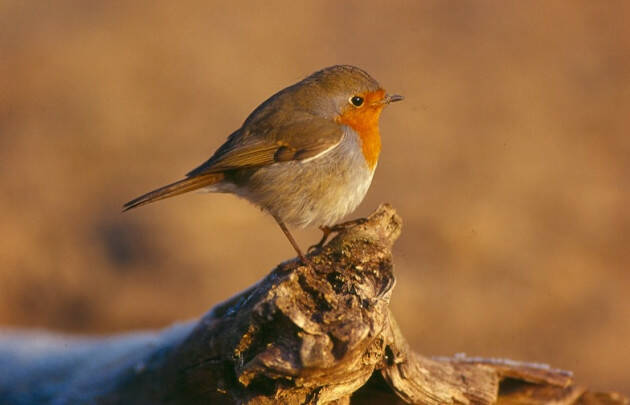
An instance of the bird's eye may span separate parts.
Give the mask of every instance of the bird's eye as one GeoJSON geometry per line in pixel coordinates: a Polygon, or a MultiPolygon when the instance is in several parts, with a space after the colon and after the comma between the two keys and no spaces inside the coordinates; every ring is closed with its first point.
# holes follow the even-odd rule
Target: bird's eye
{"type": "Polygon", "coordinates": [[[364,100],[362,97],[358,96],[352,96],[349,101],[350,101],[350,103],[356,107],[360,107],[363,104],[364,100]]]}

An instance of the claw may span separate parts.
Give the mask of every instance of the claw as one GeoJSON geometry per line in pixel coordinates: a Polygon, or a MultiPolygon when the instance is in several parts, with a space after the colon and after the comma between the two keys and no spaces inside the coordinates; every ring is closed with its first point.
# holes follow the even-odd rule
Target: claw
{"type": "Polygon", "coordinates": [[[313,245],[308,248],[307,253],[312,253],[321,250],[323,246],[327,240],[329,235],[333,232],[332,228],[327,226],[319,226],[319,229],[323,232],[323,236],[317,244],[313,245]]]}
{"type": "Polygon", "coordinates": [[[318,243],[309,247],[307,251],[308,254],[321,250],[328,239],[329,235],[333,233],[338,233],[343,231],[354,226],[363,224],[367,221],[366,217],[353,220],[334,225],[332,227],[326,226],[320,226],[319,228],[324,233],[322,237],[318,243]]]}

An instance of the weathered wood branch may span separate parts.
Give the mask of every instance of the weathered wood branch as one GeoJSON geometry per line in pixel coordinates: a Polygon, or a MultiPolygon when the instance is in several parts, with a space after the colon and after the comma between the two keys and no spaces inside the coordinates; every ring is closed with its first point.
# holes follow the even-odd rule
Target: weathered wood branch
{"type": "Polygon", "coordinates": [[[615,404],[628,403],[627,398],[615,393],[593,393],[572,383],[570,373],[538,364],[457,356],[450,358],[427,358],[411,351],[388,307],[395,282],[391,249],[401,230],[401,220],[390,206],[383,205],[364,222],[345,230],[312,257],[312,269],[294,260],[281,264],[260,282],[214,308],[198,322],[179,325],[156,334],[134,334],[105,339],[83,339],[14,332],[0,335],[0,403],[15,404],[45,403],[54,404],[181,404],[200,403],[223,404],[239,403],[248,404],[348,404],[410,403],[427,404],[615,404]]]}

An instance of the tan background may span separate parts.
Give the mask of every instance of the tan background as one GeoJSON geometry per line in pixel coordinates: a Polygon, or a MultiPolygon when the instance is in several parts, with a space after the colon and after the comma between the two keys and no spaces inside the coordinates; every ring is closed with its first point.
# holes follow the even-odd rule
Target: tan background
{"type": "MultiPolygon", "coordinates": [[[[426,354],[447,355],[458,352],[544,362],[576,371],[578,380],[601,388],[630,392],[630,118],[630,2],[372,2],[362,1],[292,2],[104,2],[74,1],[32,2],[3,0],[0,9],[0,325],[98,334],[161,326],[202,314],[206,309],[258,280],[276,263],[294,254],[273,220],[234,196],[185,196],[121,215],[120,204],[141,193],[176,179],[208,157],[257,104],[276,91],[327,65],[350,62],[366,69],[388,89],[408,97],[386,111],[381,119],[384,149],[371,191],[356,215],[366,215],[382,201],[390,201],[405,219],[404,233],[395,249],[398,280],[392,306],[414,348],[426,354]]],[[[313,229],[296,233],[303,247],[315,242],[320,235],[313,229]]]]}

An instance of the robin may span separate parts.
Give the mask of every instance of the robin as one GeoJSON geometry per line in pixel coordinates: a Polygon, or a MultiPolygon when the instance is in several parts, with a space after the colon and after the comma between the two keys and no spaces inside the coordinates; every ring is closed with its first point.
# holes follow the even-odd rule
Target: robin
{"type": "Polygon", "coordinates": [[[346,65],[336,65],[319,70],[301,81],[280,91],[258,106],[247,118],[241,127],[230,135],[227,140],[207,161],[188,173],[185,178],[145,194],[125,204],[124,211],[160,200],[195,190],[235,194],[253,203],[274,218],[303,262],[309,263],[289,231],[286,224],[304,227],[310,224],[319,225],[325,235],[317,246],[322,246],[330,233],[341,229],[348,223],[331,226],[355,209],[363,199],[372,181],[381,148],[379,121],[380,113],[386,105],[404,99],[399,95],[388,95],[375,79],[358,67],[346,65]]]}

